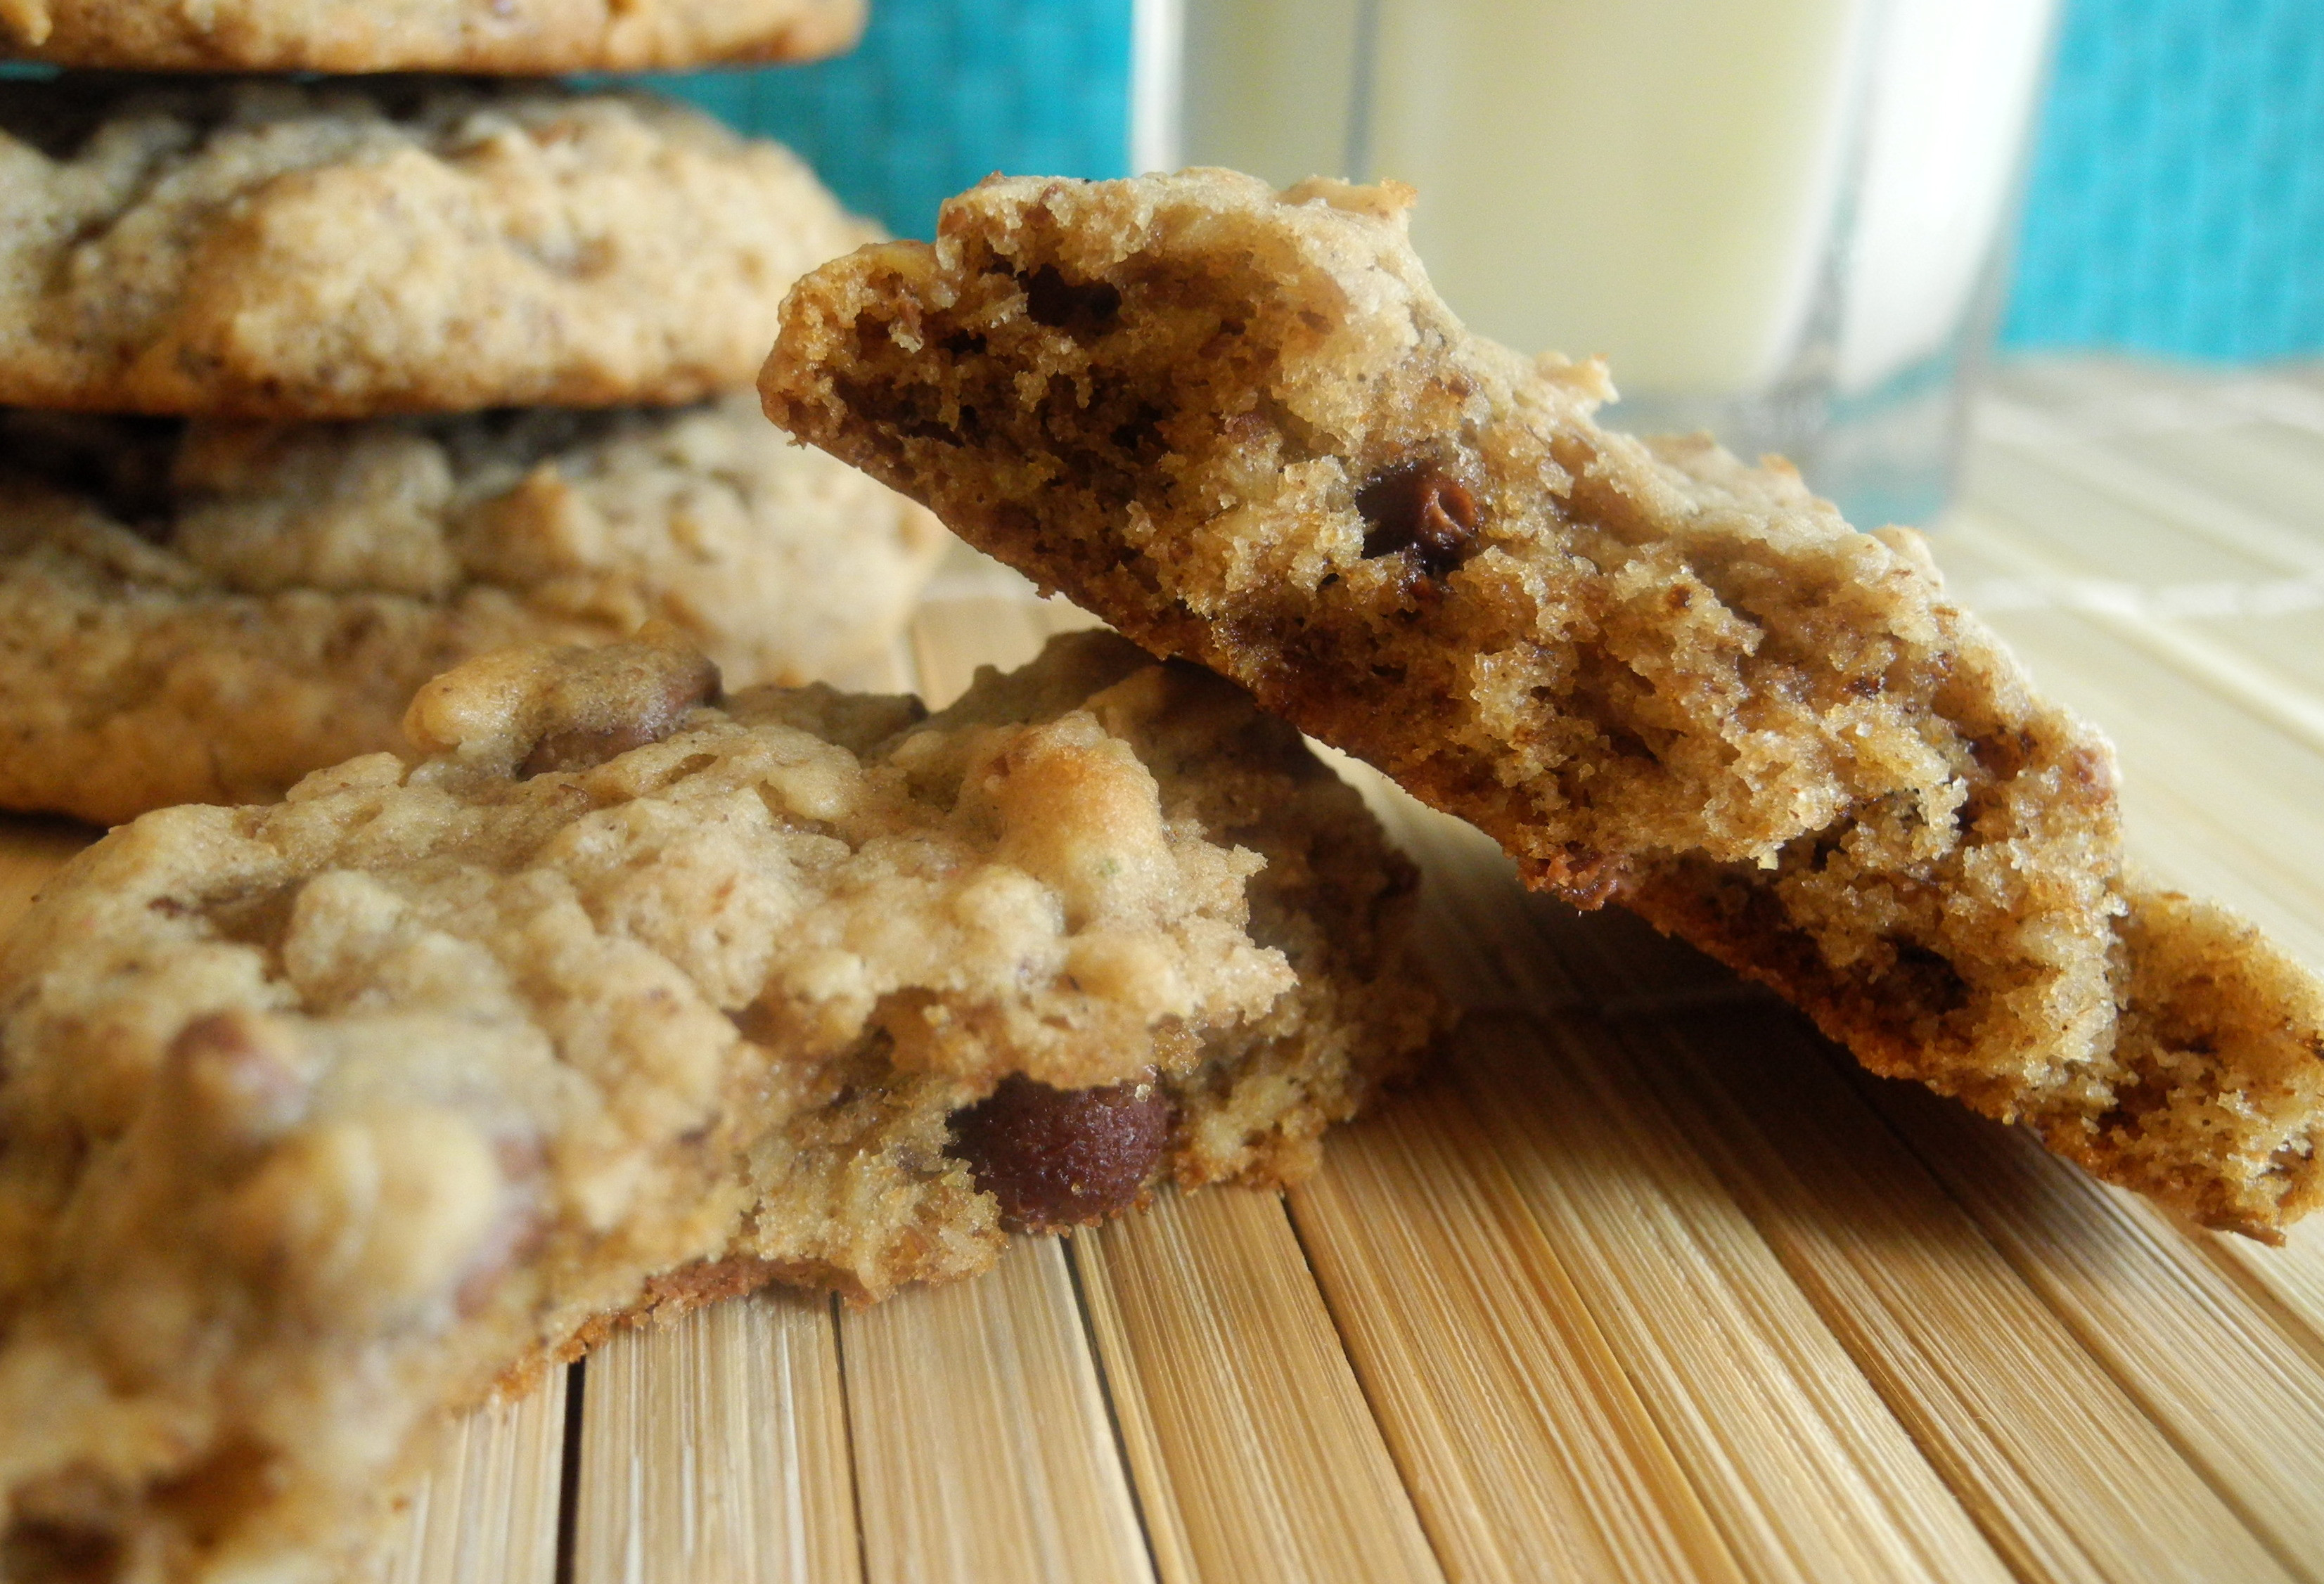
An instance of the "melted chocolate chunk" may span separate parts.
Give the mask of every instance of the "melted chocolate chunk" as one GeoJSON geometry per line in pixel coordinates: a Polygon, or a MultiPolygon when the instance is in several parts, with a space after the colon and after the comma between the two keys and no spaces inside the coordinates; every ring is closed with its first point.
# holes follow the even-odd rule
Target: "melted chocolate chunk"
{"type": "Polygon", "coordinates": [[[1475,540],[1479,515],[1474,497],[1465,485],[1436,464],[1415,461],[1385,471],[1358,491],[1355,503],[1368,528],[1362,554],[1369,558],[1410,551],[1421,570],[1439,579],[1457,566],[1475,540]]]}
{"type": "Polygon", "coordinates": [[[952,1118],[953,1153],[969,1165],[980,1188],[994,1194],[1010,1222],[1037,1230],[1096,1223],[1135,1204],[1164,1156],[1172,1123],[1172,1105],[1158,1085],[1148,1082],[1073,1091],[1059,1090],[1020,1075],[1010,1075],[989,1097],[952,1118]]]}
{"type": "Polygon", "coordinates": [[[526,777],[551,771],[572,771],[594,768],[634,749],[648,745],[667,734],[669,720],[658,723],[632,722],[601,727],[571,728],[546,734],[529,754],[520,772],[526,777]]]}
{"type": "Polygon", "coordinates": [[[0,1578],[26,1580],[28,1584],[111,1584],[120,1574],[124,1553],[118,1536],[105,1529],[18,1517],[0,1537],[0,1578]]]}
{"type": "Polygon", "coordinates": [[[14,1515],[0,1533],[0,1579],[14,1584],[110,1584],[121,1575],[128,1560],[121,1539],[124,1497],[119,1488],[82,1463],[63,1471],[33,1478],[11,1491],[14,1515]]]}
{"type": "Polygon", "coordinates": [[[249,1012],[237,1009],[208,1014],[186,1025],[173,1039],[168,1051],[187,1120],[217,1146],[259,1146],[294,1124],[306,1109],[309,1088],[294,1064],[296,1057],[249,1012]]]}
{"type": "Polygon", "coordinates": [[[1101,329],[1111,324],[1120,310],[1122,296],[1115,287],[1102,281],[1075,285],[1067,281],[1054,265],[1044,264],[1025,280],[1028,314],[1038,323],[1052,328],[1101,329]]]}
{"type": "Polygon", "coordinates": [[[652,679],[623,677],[600,698],[586,700],[570,714],[580,717],[541,735],[520,767],[519,775],[527,778],[546,772],[585,770],[669,735],[690,709],[720,696],[720,677],[715,665],[700,656],[689,656],[652,679]]]}

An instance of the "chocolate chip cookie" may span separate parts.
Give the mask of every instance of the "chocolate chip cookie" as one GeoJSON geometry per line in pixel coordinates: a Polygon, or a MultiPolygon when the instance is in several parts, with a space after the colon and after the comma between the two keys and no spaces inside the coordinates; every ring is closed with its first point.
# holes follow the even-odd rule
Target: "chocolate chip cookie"
{"type": "Polygon", "coordinates": [[[736,684],[840,677],[891,641],[948,538],[926,511],[824,455],[787,442],[746,394],[678,410],[518,410],[455,418],[305,425],[91,417],[47,411],[0,411],[0,807],[53,810],[106,824],[170,803],[271,799],[310,769],[400,743],[399,720],[416,686],[462,658],[516,641],[619,640],[651,618],[671,622],[704,647],[736,684]]]}
{"type": "Polygon", "coordinates": [[[419,70],[512,74],[680,69],[708,65],[811,60],[840,52],[853,43],[864,22],[862,0],[323,0],[322,4],[284,0],[20,0],[0,7],[0,53],[69,66],[151,71],[237,70],[364,73],[419,70]]]}
{"type": "Polygon", "coordinates": [[[0,954],[0,1543],[11,1557],[102,1559],[111,1579],[322,1579],[413,1470],[431,1422],[630,1317],[781,1279],[863,1298],[987,1268],[1010,1221],[1049,1227],[1120,1212],[1159,1183],[1275,1182],[1307,1170],[1325,1124],[1349,1115],[1433,1034],[1439,1006],[1406,949],[1414,876],[1350,790],[1229,683],[1086,632],[927,718],[915,701],[807,687],[722,694],[701,655],[662,641],[482,656],[422,688],[408,716],[417,760],[378,753],[315,774],[274,806],[161,810],[112,833],[51,881],[0,954]]]}
{"type": "Polygon", "coordinates": [[[2038,693],[1991,633],[1952,603],[1911,532],[1857,533],[1778,460],[1751,468],[1702,437],[1640,441],[1598,427],[1592,410],[1613,392],[1600,366],[1519,355],[1469,333],[1437,297],[1406,238],[1409,189],[1313,181],[1284,192],[1226,170],[1105,183],[995,179],[944,207],[936,244],[886,244],[821,268],[795,289],[761,388],[775,420],[931,505],[956,532],[1102,616],[1156,653],[1194,658],[1250,688],[1261,704],[1497,837],[1534,883],[1590,907],[1615,898],[1791,997],[1867,1064],[2037,1128],[2054,1150],[2214,1224],[2265,1238],[2324,1198],[2324,997],[2311,976],[2220,911],[2144,890],[2123,871],[2110,746],[2038,693]]]}
{"type": "Polygon", "coordinates": [[[798,272],[872,235],[779,144],[739,137],[699,112],[644,96],[417,78],[315,82],[234,78],[180,82],[72,75],[51,82],[0,81],[0,404],[263,419],[351,418],[522,404],[594,405],[683,402],[748,383],[772,336],[779,298],[798,272]]]}

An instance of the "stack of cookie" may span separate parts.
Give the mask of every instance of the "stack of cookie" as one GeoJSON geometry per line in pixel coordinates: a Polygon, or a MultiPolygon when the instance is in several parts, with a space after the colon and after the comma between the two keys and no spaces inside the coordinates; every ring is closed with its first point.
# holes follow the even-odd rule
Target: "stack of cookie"
{"type": "Polygon", "coordinates": [[[417,685],[467,656],[520,640],[610,641],[660,618],[709,653],[732,685],[844,677],[891,639],[945,540],[927,512],[766,426],[747,391],[794,277],[872,237],[788,152],[651,97],[466,77],[132,76],[139,72],[556,72],[806,58],[844,46],[862,22],[855,0],[411,0],[402,4],[51,0],[0,8],[0,50],[71,69],[51,79],[0,81],[0,806],[115,822],[168,803],[267,799],[311,769],[401,741],[397,722],[417,685]]]}

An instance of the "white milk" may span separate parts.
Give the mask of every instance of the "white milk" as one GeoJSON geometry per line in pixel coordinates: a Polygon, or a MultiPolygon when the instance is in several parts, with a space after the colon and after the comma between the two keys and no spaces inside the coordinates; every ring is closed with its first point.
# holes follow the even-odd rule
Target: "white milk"
{"type": "Polygon", "coordinates": [[[1416,244],[1444,297],[1475,328],[1518,348],[1607,355],[1623,388],[1675,394],[1720,394],[1759,389],[1777,380],[1798,345],[1826,263],[1842,179],[1867,0],[1380,0],[1368,141],[1371,172],[1411,181],[1424,195],[1413,222],[1416,244]]]}
{"type": "Polygon", "coordinates": [[[1184,0],[1183,61],[1180,78],[1184,112],[1177,149],[1140,168],[1171,168],[1180,164],[1224,165],[1258,174],[1282,187],[1313,175],[1350,175],[1349,116],[1358,78],[1359,4],[1352,0],[1184,0]]]}
{"type": "Polygon", "coordinates": [[[2054,0],[1891,0],[1883,23],[1865,139],[1864,162],[1846,263],[1836,381],[1843,392],[1864,392],[1914,364],[1947,351],[1970,312],[1970,302],[2008,215],[2039,91],[2054,11],[2054,0]]]}
{"type": "Polygon", "coordinates": [[[1472,327],[1517,347],[1606,355],[1627,393],[1711,398],[1747,395],[1797,375],[1814,339],[1839,334],[1838,383],[1860,391],[1950,345],[2006,213],[2053,8],[2052,0],[1140,0],[1141,169],[1188,162],[1237,165],[1283,185],[1316,172],[1397,177],[1420,189],[1414,241],[1443,294],[1472,327]],[[1172,96],[1184,112],[1174,146],[1155,93],[1172,96]]]}

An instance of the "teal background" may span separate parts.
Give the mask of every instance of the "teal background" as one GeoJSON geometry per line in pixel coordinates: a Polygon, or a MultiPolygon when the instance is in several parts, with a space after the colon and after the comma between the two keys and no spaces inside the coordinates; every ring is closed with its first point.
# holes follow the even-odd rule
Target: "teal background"
{"type": "MultiPolygon", "coordinates": [[[[2264,359],[2324,351],[2324,0],[2067,0],[2052,84],[2035,142],[2004,340],[2015,347],[2107,346],[2213,360],[2264,359]]],[[[659,79],[742,126],[779,136],[807,155],[845,199],[902,235],[928,235],[938,201],[993,170],[1108,177],[1125,168],[1130,0],[876,0],[862,47],[846,59],[809,66],[659,79]]]]}
{"type": "Polygon", "coordinates": [[[2015,346],[2096,345],[2142,349],[2207,359],[2256,360],[2324,351],[2324,5],[2316,0],[2068,0],[2053,79],[2036,143],[2004,339],[2015,346]]]}
{"type": "Polygon", "coordinates": [[[649,78],[743,127],[779,138],[807,157],[844,200],[903,235],[929,237],[939,202],[992,172],[1111,177],[1126,170],[1131,0],[871,0],[871,19],[860,47],[845,58],[804,66],[649,78]]]}

